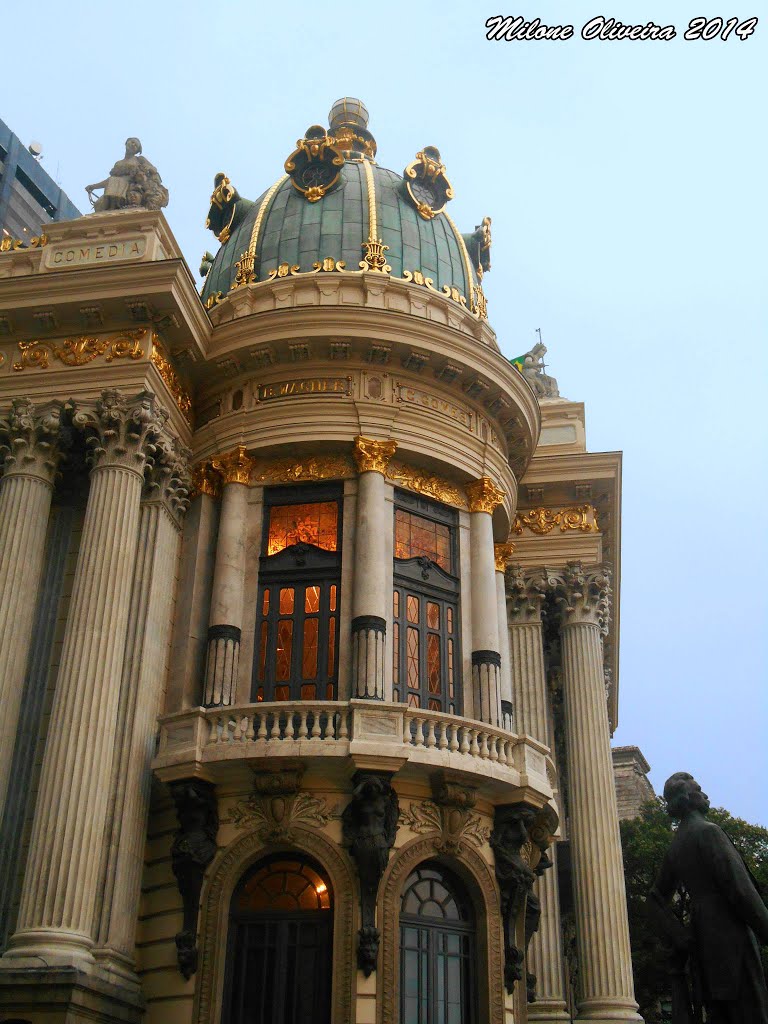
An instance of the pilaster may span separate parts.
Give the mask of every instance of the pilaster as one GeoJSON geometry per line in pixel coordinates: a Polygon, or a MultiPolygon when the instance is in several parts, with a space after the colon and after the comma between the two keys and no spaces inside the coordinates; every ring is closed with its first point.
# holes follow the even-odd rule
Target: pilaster
{"type": "Polygon", "coordinates": [[[29,956],[34,964],[89,966],[93,961],[92,950],[97,930],[96,907],[109,807],[110,770],[114,755],[131,586],[137,549],[139,512],[145,464],[152,459],[167,415],[148,391],[130,399],[111,388],[102,392],[93,409],[79,409],[72,419],[85,432],[90,450],[91,482],[49,730],[17,928],[3,961],[8,966],[29,956]]]}
{"type": "Polygon", "coordinates": [[[391,601],[386,588],[387,538],[393,527],[387,520],[389,506],[385,499],[385,474],[390,461],[398,448],[395,440],[378,440],[357,436],[354,443],[353,454],[359,475],[356,513],[355,568],[352,621],[351,625],[353,685],[355,697],[384,700],[386,634],[387,614],[391,601]]]}

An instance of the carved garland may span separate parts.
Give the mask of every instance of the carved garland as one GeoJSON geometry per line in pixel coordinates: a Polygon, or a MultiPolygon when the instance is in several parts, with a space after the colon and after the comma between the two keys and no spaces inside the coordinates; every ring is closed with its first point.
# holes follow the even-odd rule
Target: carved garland
{"type": "Polygon", "coordinates": [[[397,951],[399,944],[399,905],[405,879],[424,860],[438,859],[457,872],[475,893],[470,892],[477,914],[478,950],[481,962],[485,953],[486,969],[480,982],[482,1003],[481,1008],[482,1019],[490,1024],[504,1024],[505,1016],[503,986],[502,924],[499,909],[499,893],[490,867],[477,851],[464,842],[458,844],[452,856],[448,857],[437,854],[435,842],[439,837],[437,831],[432,838],[414,840],[395,852],[384,874],[380,888],[380,917],[382,937],[381,966],[377,988],[378,1017],[377,1024],[399,1024],[399,972],[397,968],[397,951]]]}
{"type": "Polygon", "coordinates": [[[147,333],[146,329],[137,329],[105,337],[93,336],[80,336],[67,338],[59,345],[54,341],[41,340],[19,341],[20,359],[13,364],[13,369],[18,372],[34,366],[44,370],[49,367],[50,358],[54,358],[68,367],[79,367],[87,364],[100,356],[104,356],[107,363],[119,358],[141,359],[144,355],[141,341],[147,333]]]}
{"type": "Polygon", "coordinates": [[[515,534],[522,534],[525,528],[538,535],[546,535],[559,525],[561,532],[576,530],[584,532],[599,532],[597,511],[590,503],[579,506],[568,507],[556,511],[545,507],[536,508],[516,514],[512,529],[515,534]]]}
{"type": "Polygon", "coordinates": [[[333,951],[334,977],[332,1001],[332,1020],[351,1022],[354,974],[354,896],[356,884],[353,870],[347,859],[332,842],[317,833],[297,827],[292,832],[293,842],[265,843],[255,831],[241,837],[220,853],[212,868],[203,894],[198,979],[193,1020],[198,1024],[214,1024],[221,1019],[221,1014],[230,901],[235,888],[246,869],[258,859],[277,852],[300,851],[316,858],[330,876],[334,895],[334,928],[333,951]]]}

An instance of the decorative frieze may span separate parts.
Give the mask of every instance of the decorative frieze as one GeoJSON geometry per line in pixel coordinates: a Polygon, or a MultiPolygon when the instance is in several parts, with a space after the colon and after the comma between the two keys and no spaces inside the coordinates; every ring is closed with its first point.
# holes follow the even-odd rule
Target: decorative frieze
{"type": "Polygon", "coordinates": [[[386,473],[386,478],[398,485],[421,494],[432,499],[464,510],[468,508],[467,498],[458,484],[401,461],[393,459],[389,464],[386,473]]]}
{"type": "Polygon", "coordinates": [[[353,454],[358,473],[375,472],[385,475],[390,460],[394,455],[397,449],[397,443],[394,439],[384,440],[376,440],[359,435],[354,439],[353,454]]]}
{"type": "Polygon", "coordinates": [[[464,485],[469,501],[469,512],[483,512],[492,514],[503,501],[506,496],[505,492],[498,488],[490,478],[485,476],[464,485]]]}
{"type": "Polygon", "coordinates": [[[306,482],[330,479],[341,479],[350,478],[355,475],[355,467],[351,456],[340,454],[308,455],[299,460],[288,458],[258,459],[251,477],[252,484],[272,484],[306,482]]]}
{"type": "Polygon", "coordinates": [[[152,339],[151,362],[156,368],[171,394],[178,407],[188,422],[192,422],[192,402],[189,393],[181,382],[160,341],[155,334],[152,339]]]}
{"type": "Polygon", "coordinates": [[[13,370],[18,372],[34,367],[41,369],[48,369],[52,358],[69,367],[78,367],[86,365],[102,355],[106,362],[126,358],[133,360],[143,359],[145,352],[141,343],[147,333],[147,329],[137,329],[104,336],[94,336],[82,335],[64,339],[60,344],[53,340],[40,340],[20,341],[18,345],[20,357],[13,365],[13,370]]]}
{"type": "Polygon", "coordinates": [[[548,534],[558,525],[561,532],[576,530],[583,532],[599,532],[597,513],[596,509],[590,504],[568,507],[557,510],[543,507],[534,508],[527,511],[519,512],[515,517],[512,529],[518,535],[522,534],[526,528],[535,534],[540,536],[548,534]]]}

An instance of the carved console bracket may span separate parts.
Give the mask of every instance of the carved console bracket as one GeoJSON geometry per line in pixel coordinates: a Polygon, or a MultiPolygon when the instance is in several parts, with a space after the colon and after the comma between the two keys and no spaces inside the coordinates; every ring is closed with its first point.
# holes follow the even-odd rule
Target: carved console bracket
{"type": "Polygon", "coordinates": [[[356,865],[360,884],[361,927],[358,934],[358,965],[367,978],[376,968],[380,937],[375,921],[378,886],[387,864],[398,826],[399,807],[397,795],[391,785],[392,773],[357,771],[353,777],[353,790],[352,799],[343,812],[342,818],[344,843],[356,865]]]}
{"type": "Polygon", "coordinates": [[[219,824],[215,788],[211,783],[198,779],[185,779],[169,783],[180,826],[175,835],[171,851],[172,867],[182,899],[183,909],[182,930],[176,934],[177,958],[180,971],[187,981],[197,971],[198,955],[196,938],[200,897],[205,870],[214,857],[217,847],[216,840],[219,824]]]}
{"type": "Polygon", "coordinates": [[[252,766],[253,776],[253,791],[244,799],[237,802],[232,811],[232,821],[239,828],[253,829],[265,843],[276,842],[293,842],[295,838],[294,827],[312,830],[322,830],[331,818],[337,816],[335,811],[329,809],[324,799],[300,788],[305,765],[299,761],[287,760],[285,764],[273,770],[266,770],[261,766],[252,766]]]}

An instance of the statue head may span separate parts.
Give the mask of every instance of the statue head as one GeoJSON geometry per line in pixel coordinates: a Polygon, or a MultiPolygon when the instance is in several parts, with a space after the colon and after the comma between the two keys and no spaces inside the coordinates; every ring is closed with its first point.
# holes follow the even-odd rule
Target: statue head
{"type": "Polygon", "coordinates": [[[709,810],[709,799],[694,778],[689,773],[679,772],[672,775],[665,783],[663,794],[667,807],[667,813],[674,818],[682,818],[692,811],[699,811],[704,814],[709,810]]]}
{"type": "Polygon", "coordinates": [[[142,152],[142,146],[140,140],[135,137],[130,137],[125,141],[126,156],[136,156],[142,152]]]}

